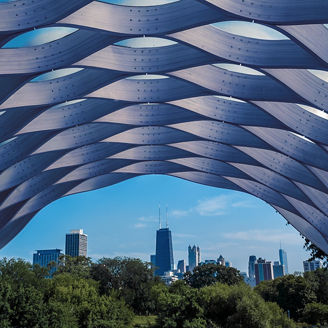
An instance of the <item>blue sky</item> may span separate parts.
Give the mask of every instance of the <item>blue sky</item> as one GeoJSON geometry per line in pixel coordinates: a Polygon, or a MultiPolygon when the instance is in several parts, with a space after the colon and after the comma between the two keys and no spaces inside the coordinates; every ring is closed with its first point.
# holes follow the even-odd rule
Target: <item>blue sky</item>
{"type": "MultiPolygon", "coordinates": [[[[20,257],[31,261],[35,249],[59,248],[64,249],[65,234],[71,229],[83,228],[89,237],[88,254],[95,259],[102,257],[124,256],[139,257],[144,260],[149,260],[149,255],[155,252],[155,233],[158,226],[158,203],[162,204],[163,214],[167,204],[169,209],[169,226],[172,230],[175,264],[180,259],[187,259],[187,248],[189,244],[198,244],[201,249],[202,259],[215,259],[221,254],[241,271],[246,271],[249,255],[261,256],[273,261],[278,259],[279,241],[287,252],[290,272],[302,271],[302,262],[308,255],[302,248],[303,242],[297,231],[290,226],[286,226],[286,221],[267,204],[247,194],[213,188],[166,176],[145,176],[132,179],[110,187],[95,191],[67,197],[57,201],[44,208],[16,238],[0,251],[0,257],[20,257]]],[[[284,38],[281,34],[267,27],[245,22],[221,22],[215,26],[228,32],[266,39],[280,39],[284,38]]],[[[7,47],[20,47],[47,42],[75,31],[74,29],[54,28],[37,30],[19,37],[7,45],[7,47]]],[[[107,2],[122,4],[149,4],[148,0],[112,0],[107,2]]],[[[153,4],[163,3],[163,0],[152,0],[153,4]]],[[[149,38],[149,44],[153,44],[155,39],[149,38]]],[[[50,73],[60,76],[61,72],[50,73]]],[[[232,64],[228,69],[236,69],[232,64]]],[[[243,66],[237,69],[243,72],[243,66]]],[[[135,45],[136,40],[129,42],[135,45]]]]}
{"type": "Polygon", "coordinates": [[[57,200],[39,212],[19,235],[0,251],[0,257],[21,257],[31,261],[34,249],[64,248],[65,234],[71,229],[83,228],[88,235],[88,255],[95,259],[102,257],[129,256],[149,260],[149,255],[155,251],[155,234],[158,227],[158,203],[162,208],[162,214],[165,214],[165,206],[168,205],[169,226],[172,232],[175,264],[180,259],[187,259],[187,248],[189,244],[198,244],[201,249],[202,259],[215,259],[221,254],[241,271],[247,271],[248,256],[253,254],[259,257],[264,257],[268,260],[278,260],[278,252],[280,239],[288,255],[290,272],[302,271],[302,262],[308,255],[302,248],[303,242],[297,231],[292,226],[286,226],[286,221],[268,205],[255,197],[242,193],[205,186],[168,176],[150,175],[128,180],[116,185],[90,192],[74,195],[57,200]]]}

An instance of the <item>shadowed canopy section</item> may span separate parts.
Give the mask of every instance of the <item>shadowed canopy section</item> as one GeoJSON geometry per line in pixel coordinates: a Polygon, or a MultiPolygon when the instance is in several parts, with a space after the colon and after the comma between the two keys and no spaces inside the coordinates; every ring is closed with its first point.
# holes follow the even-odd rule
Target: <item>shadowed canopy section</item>
{"type": "Polygon", "coordinates": [[[324,0],[244,0],[201,0],[159,1],[149,6],[125,6],[119,1],[61,0],[18,0],[0,3],[0,248],[5,245],[44,207],[58,198],[111,185],[139,175],[152,174],[165,174],[206,185],[246,192],[267,202],[301,233],[324,251],[328,252],[328,115],[328,28],[328,2],[324,0]],[[238,23],[243,30],[238,34],[238,23]]]}

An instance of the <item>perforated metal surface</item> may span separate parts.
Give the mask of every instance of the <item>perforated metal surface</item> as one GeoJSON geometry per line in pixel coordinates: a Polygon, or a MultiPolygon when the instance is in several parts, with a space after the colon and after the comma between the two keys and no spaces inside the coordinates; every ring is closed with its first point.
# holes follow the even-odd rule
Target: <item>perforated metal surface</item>
{"type": "Polygon", "coordinates": [[[0,4],[0,46],[27,31],[42,27],[68,27],[78,29],[59,39],[41,44],[16,48],[4,47],[0,49],[0,187],[0,248],[9,242],[41,208],[60,197],[103,187],[143,174],[166,174],[207,185],[247,192],[268,202],[299,231],[323,250],[328,252],[328,113],[328,84],[320,71],[328,71],[328,30],[323,24],[328,22],[328,2],[324,0],[183,0],[164,5],[144,7],[131,7],[86,0],[19,0],[0,4]],[[210,24],[230,20],[249,21],[271,27],[288,37],[282,40],[264,40],[231,34],[210,24]],[[136,48],[114,44],[119,41],[140,36],[152,36],[174,41],[165,46],[136,48]],[[56,78],[40,79],[43,73],[66,68],[80,68],[56,78]],[[256,69],[255,75],[227,69],[222,63],[236,64],[256,69]]]}

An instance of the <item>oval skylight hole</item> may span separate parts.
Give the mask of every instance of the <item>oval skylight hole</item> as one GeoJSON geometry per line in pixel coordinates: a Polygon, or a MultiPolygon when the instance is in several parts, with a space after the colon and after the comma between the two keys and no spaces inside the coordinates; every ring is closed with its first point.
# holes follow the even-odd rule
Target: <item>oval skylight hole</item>
{"type": "Polygon", "coordinates": [[[226,21],[212,24],[211,25],[223,31],[233,34],[246,37],[267,40],[286,40],[290,39],[283,34],[275,30],[264,25],[249,22],[237,21],[226,21]]]}
{"type": "Polygon", "coordinates": [[[139,80],[143,80],[160,79],[165,79],[169,78],[168,76],[152,74],[144,74],[142,75],[137,75],[129,77],[126,79],[139,80]]]}
{"type": "Polygon", "coordinates": [[[266,75],[254,69],[250,68],[246,66],[239,65],[227,63],[217,63],[219,64],[214,64],[212,65],[229,71],[245,74],[263,76],[266,75]]]}
{"type": "Polygon", "coordinates": [[[120,41],[115,43],[115,45],[126,47],[137,48],[143,48],[162,47],[177,44],[177,42],[166,39],[154,37],[138,37],[136,38],[132,38],[120,41]]]}
{"type": "Polygon", "coordinates": [[[181,0],[98,0],[101,2],[125,6],[147,6],[160,5],[167,4],[180,1],[181,0]]]}
{"type": "Polygon", "coordinates": [[[24,33],[7,42],[2,48],[18,48],[35,46],[40,45],[54,41],[62,38],[73,33],[79,29],[68,27],[47,27],[45,28],[38,29],[24,33]]]}
{"type": "Polygon", "coordinates": [[[66,68],[64,69],[60,69],[45,73],[38,76],[31,80],[30,82],[39,82],[51,80],[62,77],[70,75],[78,72],[83,70],[83,68],[66,68]]]}

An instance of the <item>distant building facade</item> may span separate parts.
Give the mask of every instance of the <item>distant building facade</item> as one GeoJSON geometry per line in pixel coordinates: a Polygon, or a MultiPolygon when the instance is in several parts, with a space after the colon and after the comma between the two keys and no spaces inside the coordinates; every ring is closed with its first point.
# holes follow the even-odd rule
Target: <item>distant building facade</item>
{"type": "Polygon", "coordinates": [[[281,277],[285,275],[285,266],[280,263],[279,261],[275,261],[273,265],[273,269],[274,279],[279,278],[277,277],[281,277]]]}
{"type": "Polygon", "coordinates": [[[214,260],[210,260],[212,259],[208,260],[205,260],[205,264],[215,264],[218,263],[214,260]]]}
{"type": "Polygon", "coordinates": [[[229,261],[225,261],[225,266],[228,267],[232,267],[232,263],[229,261]]]}
{"type": "Polygon", "coordinates": [[[173,271],[166,271],[168,272],[164,272],[164,274],[160,277],[162,280],[166,285],[170,285],[174,282],[180,279],[179,278],[173,271]]]}
{"type": "Polygon", "coordinates": [[[217,264],[225,266],[225,260],[221,254],[217,260],[217,264]]]}
{"type": "Polygon", "coordinates": [[[318,269],[323,267],[323,265],[322,261],[318,260],[313,260],[315,261],[303,261],[303,264],[304,272],[308,272],[317,270],[318,269]]]}
{"type": "Polygon", "coordinates": [[[251,255],[250,257],[249,255],[248,271],[248,277],[254,279],[255,279],[255,264],[257,260],[256,256],[255,255],[251,255]]]}
{"type": "Polygon", "coordinates": [[[185,260],[179,260],[177,266],[177,270],[181,273],[185,273],[186,271],[186,267],[185,260]]]}
{"type": "Polygon", "coordinates": [[[200,248],[199,247],[194,245],[192,248],[189,244],[188,249],[188,257],[189,267],[189,271],[192,272],[196,266],[198,266],[201,261],[200,250],[200,248]]]}
{"type": "Polygon", "coordinates": [[[260,258],[256,261],[255,266],[255,273],[256,285],[260,283],[262,281],[268,280],[272,280],[274,279],[273,270],[273,266],[271,261],[267,261],[264,259],[260,258]]]}
{"type": "Polygon", "coordinates": [[[156,265],[156,255],[152,254],[151,256],[150,254],[150,258],[151,268],[154,269],[155,269],[156,265]]]}
{"type": "Polygon", "coordinates": [[[160,276],[164,275],[165,272],[173,271],[174,265],[172,239],[171,232],[168,227],[165,228],[161,228],[157,230],[156,239],[156,268],[155,275],[160,276]]]}
{"type": "MultiPolygon", "coordinates": [[[[33,255],[33,265],[38,265],[42,267],[48,268],[48,265],[53,262],[58,265],[59,263],[59,259],[62,254],[60,249],[50,249],[46,250],[37,250],[33,255]]],[[[56,267],[54,265],[49,271],[49,276],[52,276],[55,271],[56,271],[56,267]]]]}
{"type": "Polygon", "coordinates": [[[288,266],[287,255],[286,251],[280,248],[279,251],[279,256],[280,264],[284,266],[284,274],[288,275],[288,266]]]}
{"type": "Polygon", "coordinates": [[[255,287],[256,285],[255,275],[254,278],[250,278],[247,274],[246,272],[240,272],[240,274],[243,278],[245,283],[252,287],[255,287]]]}
{"type": "Polygon", "coordinates": [[[87,235],[83,233],[83,229],[78,229],[80,230],[73,230],[68,234],[66,234],[65,253],[65,254],[73,257],[80,256],[87,256],[87,235]]]}

